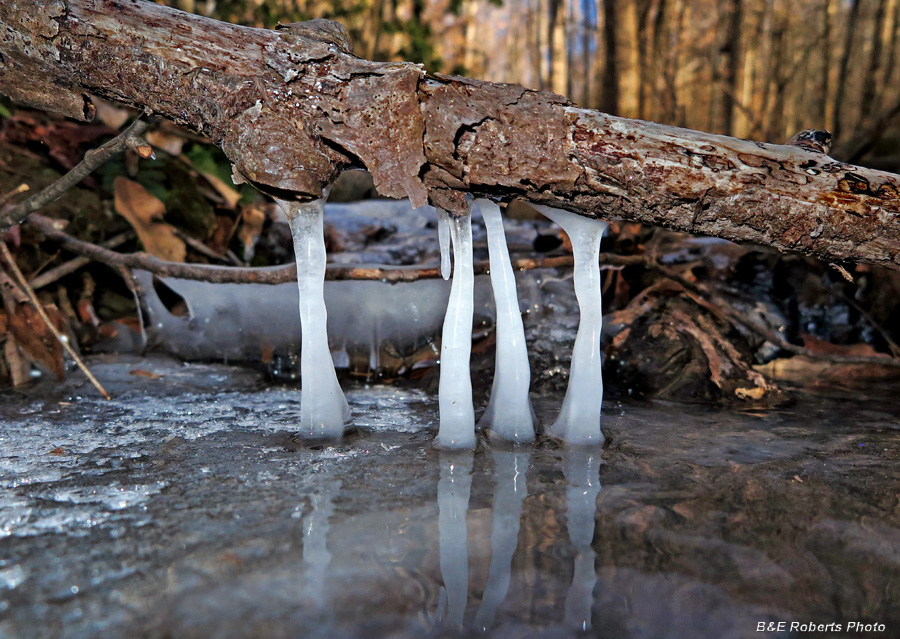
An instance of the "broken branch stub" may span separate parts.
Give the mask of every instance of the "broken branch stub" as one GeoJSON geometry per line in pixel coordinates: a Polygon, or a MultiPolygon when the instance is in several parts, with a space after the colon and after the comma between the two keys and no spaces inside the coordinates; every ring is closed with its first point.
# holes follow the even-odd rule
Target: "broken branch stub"
{"type": "Polygon", "coordinates": [[[900,176],[839,163],[820,151],[819,138],[806,136],[801,146],[758,143],[611,116],[575,107],[563,97],[520,87],[447,76],[428,76],[418,64],[372,62],[353,57],[339,29],[293,25],[279,31],[236,26],[138,0],[6,0],[0,4],[0,92],[29,105],[85,119],[92,117],[91,94],[142,108],[204,133],[227,152],[238,177],[284,198],[311,200],[344,168],[363,165],[373,174],[378,191],[390,197],[408,196],[416,206],[428,201],[458,214],[465,210],[464,192],[525,199],[595,217],[615,217],[813,255],[830,262],[866,262],[900,270],[900,176]]]}

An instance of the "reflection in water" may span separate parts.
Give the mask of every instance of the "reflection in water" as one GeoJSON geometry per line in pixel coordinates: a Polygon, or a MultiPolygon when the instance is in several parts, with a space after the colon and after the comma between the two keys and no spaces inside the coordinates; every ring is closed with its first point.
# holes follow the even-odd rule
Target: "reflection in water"
{"type": "Polygon", "coordinates": [[[565,608],[565,624],[584,630],[591,629],[591,611],[594,587],[597,581],[595,566],[595,553],[591,547],[595,525],[596,503],[600,491],[599,474],[600,456],[598,452],[579,449],[566,450],[564,462],[564,474],[568,484],[566,492],[567,514],[567,528],[572,544],[576,551],[574,576],[566,597],[565,608]]]}
{"type": "MultiPolygon", "coordinates": [[[[473,453],[469,451],[459,451],[441,450],[440,455],[440,477],[438,488],[440,564],[444,585],[442,592],[442,603],[446,603],[446,625],[462,629],[468,594],[468,558],[466,517],[471,489],[472,477],[473,453]]],[[[443,604],[435,615],[439,621],[443,616],[443,604]]]]}
{"type": "MultiPolygon", "coordinates": [[[[463,629],[468,595],[468,555],[466,518],[472,483],[473,452],[469,451],[445,451],[440,452],[440,478],[438,487],[440,565],[444,586],[435,619],[453,628],[463,629]]],[[[565,625],[581,630],[590,630],[594,587],[597,581],[594,563],[596,555],[591,546],[595,527],[596,502],[600,489],[599,477],[600,455],[594,451],[570,449],[564,452],[564,473],[568,486],[566,490],[566,517],[568,534],[575,550],[574,575],[565,600],[565,625]]],[[[531,449],[519,451],[493,451],[494,473],[493,511],[489,575],[480,606],[474,621],[474,627],[485,632],[492,626],[497,611],[509,592],[513,559],[517,546],[524,499],[527,495],[527,471],[531,458],[531,449]]]]}
{"type": "Polygon", "coordinates": [[[528,452],[493,451],[495,489],[493,503],[493,515],[491,541],[491,557],[488,580],[479,610],[475,619],[475,627],[485,631],[491,626],[497,609],[505,598],[509,589],[512,558],[516,549],[520,526],[523,499],[527,494],[526,473],[532,455],[528,452]]]}
{"type": "Polygon", "coordinates": [[[341,479],[336,479],[323,490],[317,492],[311,496],[312,511],[308,513],[304,528],[304,536],[302,556],[305,573],[305,598],[329,626],[334,622],[333,600],[329,597],[326,585],[332,556],[327,547],[327,537],[330,530],[329,518],[334,514],[333,498],[341,489],[341,479]]]}

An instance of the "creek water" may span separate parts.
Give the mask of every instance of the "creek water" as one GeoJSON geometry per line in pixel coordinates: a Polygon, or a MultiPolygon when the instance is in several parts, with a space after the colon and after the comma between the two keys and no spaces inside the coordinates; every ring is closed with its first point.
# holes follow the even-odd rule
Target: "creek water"
{"type": "MultiPolygon", "coordinates": [[[[897,636],[900,620],[900,411],[891,395],[802,395],[789,407],[765,412],[606,399],[602,421],[608,444],[601,450],[565,448],[546,440],[516,448],[481,443],[475,452],[435,450],[438,398],[424,386],[344,386],[358,432],[335,446],[313,445],[294,439],[300,419],[300,392],[270,385],[250,369],[121,356],[89,362],[115,399],[103,402],[75,372],[63,386],[47,382],[23,391],[5,393],[0,408],[0,638],[218,637],[679,637],[842,636],[846,633],[756,632],[761,622],[882,623],[885,631],[854,636],[897,636]]],[[[533,398],[536,415],[544,424],[553,423],[562,393],[533,398]]],[[[489,388],[475,389],[479,417],[489,388]]]]}

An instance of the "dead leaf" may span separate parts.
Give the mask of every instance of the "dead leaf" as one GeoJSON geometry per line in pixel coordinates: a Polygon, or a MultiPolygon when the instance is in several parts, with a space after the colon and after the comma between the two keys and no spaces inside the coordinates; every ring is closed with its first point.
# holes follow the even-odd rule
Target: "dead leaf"
{"type": "Polygon", "coordinates": [[[141,369],[133,369],[128,373],[133,376],[139,376],[148,378],[153,379],[157,379],[161,377],[161,375],[148,371],[141,369]]]}
{"type": "Polygon", "coordinates": [[[755,387],[753,388],[739,388],[735,389],[735,395],[741,399],[750,399],[759,400],[766,394],[766,388],[762,387],[755,387]]]}
{"type": "Polygon", "coordinates": [[[180,136],[171,134],[160,129],[145,134],[145,139],[153,146],[175,157],[181,155],[184,139],[180,136]]]}
{"type": "Polygon", "coordinates": [[[241,198],[241,194],[239,192],[211,173],[201,172],[201,174],[204,178],[215,190],[218,194],[225,202],[228,208],[234,209],[241,198]]]}
{"type": "Polygon", "coordinates": [[[253,207],[246,207],[242,213],[242,223],[238,233],[238,237],[243,247],[243,258],[245,262],[251,261],[255,252],[255,247],[263,228],[266,218],[265,213],[260,209],[253,207]]]}
{"type": "MultiPolygon", "coordinates": [[[[65,379],[65,372],[62,346],[31,304],[25,303],[19,303],[8,323],[10,332],[24,352],[34,361],[40,362],[55,374],[60,382],[65,379]]],[[[45,305],[44,309],[51,321],[62,334],[66,335],[66,323],[65,319],[54,305],[45,305]]]]}
{"type": "Polygon", "coordinates": [[[131,109],[120,107],[110,102],[92,96],[92,101],[96,110],[96,118],[105,125],[113,129],[118,129],[122,127],[129,118],[135,111],[131,109]]]}
{"type": "Polygon", "coordinates": [[[163,221],[165,205],[138,183],[119,176],[114,182],[115,208],[118,213],[127,219],[137,233],[140,240],[147,252],[163,260],[179,262],[184,262],[186,254],[185,244],[176,234],[174,229],[163,221]]]}
{"type": "Polygon", "coordinates": [[[55,448],[48,453],[51,455],[65,455],[68,453],[61,447],[57,447],[55,448]]]}

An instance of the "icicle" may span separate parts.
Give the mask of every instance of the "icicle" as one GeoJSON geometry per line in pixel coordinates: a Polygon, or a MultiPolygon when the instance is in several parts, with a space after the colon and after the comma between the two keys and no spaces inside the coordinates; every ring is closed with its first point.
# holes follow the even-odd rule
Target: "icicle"
{"type": "Polygon", "coordinates": [[[512,559],[517,546],[523,500],[527,494],[526,472],[530,462],[530,454],[521,452],[495,451],[493,453],[495,487],[493,501],[493,513],[491,543],[491,556],[488,581],[486,585],[479,610],[475,618],[475,625],[478,630],[487,631],[493,622],[496,611],[507,595],[509,589],[512,559]]]}
{"type": "Polygon", "coordinates": [[[564,462],[564,475],[567,482],[566,497],[567,510],[566,514],[568,535],[576,552],[573,579],[567,593],[565,604],[565,624],[582,631],[591,630],[591,613],[593,601],[593,592],[597,579],[595,568],[595,553],[592,547],[595,525],[596,503],[601,487],[599,481],[600,456],[582,449],[566,450],[564,462]]]}
{"type": "Polygon", "coordinates": [[[439,208],[437,209],[438,217],[438,234],[441,257],[441,274],[444,280],[449,280],[451,272],[450,251],[450,216],[448,212],[439,208]]]}
{"type": "Polygon", "coordinates": [[[440,451],[440,478],[437,491],[439,514],[439,533],[440,565],[447,605],[447,623],[458,630],[462,628],[468,596],[468,562],[466,517],[471,490],[473,455],[472,451],[440,451]]]}
{"type": "Polygon", "coordinates": [[[586,218],[573,213],[540,205],[534,205],[536,209],[563,228],[572,243],[574,259],[574,285],[580,311],[580,320],[572,355],[569,380],[566,395],[558,418],[550,430],[550,434],[573,444],[603,444],[604,438],[601,429],[601,411],[603,390],[602,377],[602,362],[600,345],[602,321],[601,284],[599,265],[600,240],[608,224],[599,220],[586,218]]]}
{"type": "Polygon", "coordinates": [[[439,403],[440,423],[436,444],[441,447],[454,448],[473,448],[475,444],[475,429],[470,368],[471,340],[473,325],[473,304],[474,284],[471,215],[452,217],[450,222],[455,264],[447,310],[442,333],[439,391],[439,403]]]}
{"type": "Polygon", "coordinates": [[[490,274],[496,309],[496,335],[497,339],[495,371],[489,403],[479,423],[480,427],[503,439],[519,442],[530,442],[534,440],[534,415],[529,396],[530,370],[521,315],[518,303],[515,278],[509,255],[504,228],[499,206],[491,200],[481,199],[475,201],[481,211],[487,231],[490,263],[490,274]]]}
{"type": "Polygon", "coordinates": [[[327,315],[324,300],[324,278],[326,266],[323,221],[323,212],[327,191],[322,199],[309,203],[281,202],[290,221],[294,243],[300,298],[299,304],[301,325],[301,360],[300,364],[302,387],[300,436],[340,438],[351,417],[350,410],[337,379],[326,333],[327,315]]]}

